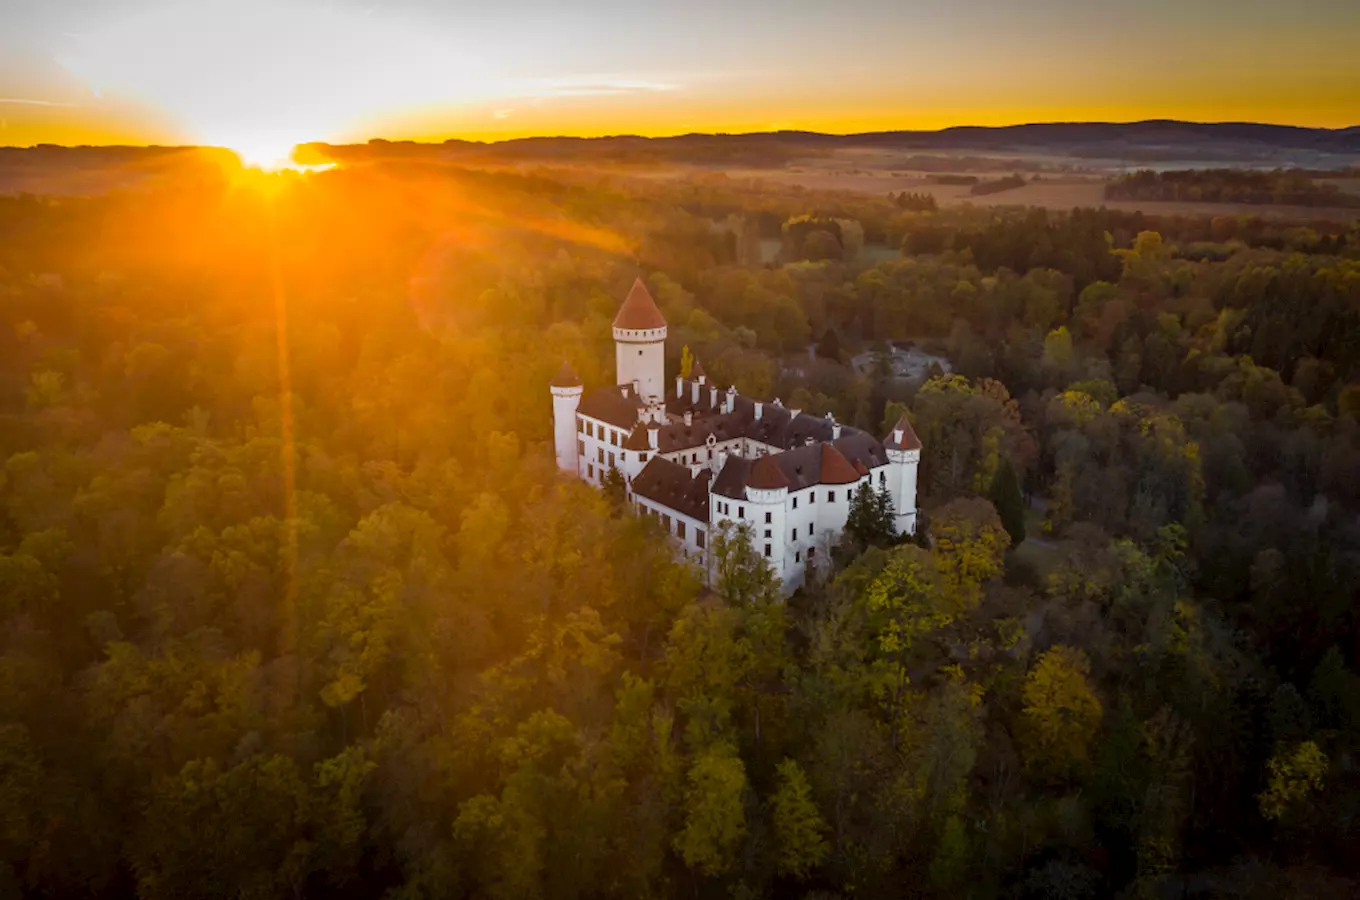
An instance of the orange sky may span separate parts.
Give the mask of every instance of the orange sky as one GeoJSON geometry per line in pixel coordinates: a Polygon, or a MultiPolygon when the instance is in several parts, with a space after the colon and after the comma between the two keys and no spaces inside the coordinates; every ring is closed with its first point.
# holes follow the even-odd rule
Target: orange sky
{"type": "Polygon", "coordinates": [[[499,138],[541,134],[663,134],[791,128],[839,132],[1051,121],[1177,118],[1211,121],[1246,120],[1338,128],[1360,123],[1360,3],[1307,0],[1287,4],[1154,0],[1118,7],[1065,0],[853,0],[836,4],[783,0],[691,0],[683,6],[618,6],[610,0],[510,0],[471,12],[431,0],[177,0],[66,0],[62,3],[20,0],[0,40],[0,143],[204,143],[262,152],[308,140],[499,138]]]}

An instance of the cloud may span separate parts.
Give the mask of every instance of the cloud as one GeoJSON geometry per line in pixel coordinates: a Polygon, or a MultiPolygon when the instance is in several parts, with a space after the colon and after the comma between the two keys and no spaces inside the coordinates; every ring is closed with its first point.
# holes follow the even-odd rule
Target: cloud
{"type": "Polygon", "coordinates": [[[22,98],[0,98],[0,104],[21,105],[48,107],[74,107],[75,104],[61,102],[36,99],[22,98]]]}
{"type": "Polygon", "coordinates": [[[623,78],[612,76],[591,75],[583,76],[536,79],[525,82],[525,95],[536,97],[612,96],[639,93],[659,93],[680,90],[680,85],[634,78],[623,78]]]}

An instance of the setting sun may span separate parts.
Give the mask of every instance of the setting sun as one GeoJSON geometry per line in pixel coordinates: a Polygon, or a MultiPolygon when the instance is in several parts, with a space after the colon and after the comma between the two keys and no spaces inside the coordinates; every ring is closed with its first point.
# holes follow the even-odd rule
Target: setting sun
{"type": "Polygon", "coordinates": [[[273,172],[288,169],[297,169],[306,168],[294,160],[295,142],[287,139],[275,139],[262,137],[228,142],[228,148],[236,154],[243,166],[273,172]]]}

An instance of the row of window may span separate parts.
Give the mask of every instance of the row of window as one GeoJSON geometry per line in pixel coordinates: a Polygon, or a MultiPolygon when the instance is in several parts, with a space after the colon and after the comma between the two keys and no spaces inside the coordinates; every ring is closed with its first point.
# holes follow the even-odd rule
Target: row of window
{"type": "Polygon", "coordinates": [[[598,425],[582,418],[580,422],[579,432],[589,437],[603,441],[607,440],[610,445],[621,446],[626,436],[625,432],[613,428],[609,428],[602,424],[598,425]]]}
{"type": "MultiPolygon", "coordinates": [[[[807,551],[807,557],[810,564],[815,557],[816,547],[809,547],[807,551]]],[[[767,542],[764,546],[764,556],[768,558],[772,556],[772,545],[767,542]]],[[[802,551],[798,549],[795,553],[795,563],[802,563],[802,551]]]]}
{"type": "MultiPolygon", "coordinates": [[[[606,462],[606,457],[610,467],[614,466],[616,462],[616,454],[610,450],[607,454],[603,447],[597,447],[597,461],[603,466],[606,462]]],[[[586,457],[586,449],[583,441],[578,439],[578,455],[582,457],[586,457]]],[[[649,452],[638,452],[638,460],[644,463],[649,459],[649,452]]],[[[626,452],[625,450],[620,458],[626,457],[626,452]]]]}
{"type": "MultiPolygon", "coordinates": [[[[720,501],[717,505],[719,514],[726,515],[731,515],[731,503],[720,501]]],[[[836,490],[828,490],[826,502],[834,504],[836,500],[836,490]]],[[[738,505],[737,510],[737,519],[744,519],[744,506],[738,505]]],[[[772,512],[768,511],[765,514],[765,524],[772,524],[772,512]]],[[[809,504],[816,503],[816,492],[812,491],[809,495],[809,504]]],[[[792,499],[792,509],[797,510],[799,497],[795,496],[792,499]]]]}
{"type": "MultiPolygon", "coordinates": [[[[672,519],[668,514],[660,513],[648,507],[639,505],[639,510],[645,515],[660,519],[667,533],[672,533],[681,540],[685,540],[689,531],[686,522],[676,517],[674,523],[674,528],[672,528],[672,519]]],[[[698,548],[703,549],[706,545],[706,532],[700,529],[693,529],[694,541],[698,548]]]]}

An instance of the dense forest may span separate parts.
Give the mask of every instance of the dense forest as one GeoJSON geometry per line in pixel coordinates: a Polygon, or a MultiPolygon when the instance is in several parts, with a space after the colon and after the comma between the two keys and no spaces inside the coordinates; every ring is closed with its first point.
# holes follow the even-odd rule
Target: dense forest
{"type": "Polygon", "coordinates": [[[1137,200],[1274,204],[1342,208],[1360,208],[1360,195],[1345,192],[1335,182],[1316,180],[1307,172],[1296,170],[1257,171],[1234,169],[1191,170],[1167,171],[1142,170],[1119,177],[1105,186],[1105,198],[1109,200],[1137,200]]]}
{"type": "Polygon", "coordinates": [[[313,174],[196,181],[82,199],[0,197],[0,896],[48,897],[731,898],[1353,897],[1360,889],[1360,619],[1360,230],[1318,223],[1156,218],[1098,210],[920,210],[909,202],[710,179],[636,182],[568,172],[491,173],[391,161],[313,174]],[[629,282],[643,274],[670,324],[670,372],[687,346],[715,382],[883,433],[906,410],[922,440],[922,534],[903,542],[861,505],[827,579],[781,603],[767,571],[734,535],[713,541],[725,577],[706,589],[647,520],[553,469],[548,382],[565,357],[591,386],[613,375],[610,321],[629,282]],[[919,385],[852,369],[848,355],[915,340],[953,361],[919,385]],[[761,263],[760,242],[780,243],[780,260],[761,263]]]}

